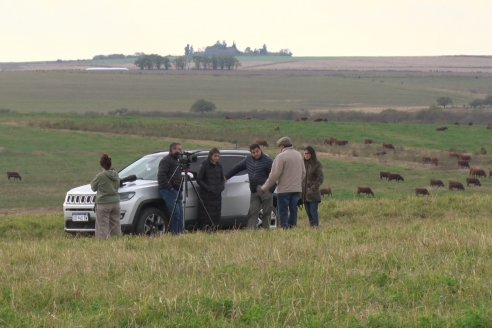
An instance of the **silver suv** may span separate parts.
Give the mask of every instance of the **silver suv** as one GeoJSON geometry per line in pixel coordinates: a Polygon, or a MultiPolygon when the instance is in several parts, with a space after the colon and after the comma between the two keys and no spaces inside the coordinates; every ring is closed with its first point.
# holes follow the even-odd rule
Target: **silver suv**
{"type": "MultiPolygon", "coordinates": [[[[151,234],[157,232],[165,232],[168,226],[170,213],[173,208],[168,208],[158,194],[157,173],[160,160],[167,155],[167,152],[159,152],[142,157],[119,172],[121,178],[134,175],[138,178],[134,181],[125,183],[119,190],[121,213],[121,224],[123,232],[141,234],[151,234]]],[[[85,185],[70,190],[67,194],[63,206],[66,232],[73,233],[94,232],[96,215],[94,211],[95,199],[95,193],[91,190],[90,185],[85,185]]],[[[242,171],[227,181],[222,197],[221,227],[241,227],[246,225],[250,197],[249,180],[246,171],[242,171]]],[[[185,226],[189,228],[196,224],[199,206],[198,197],[188,181],[188,195],[186,195],[185,226]]],[[[246,157],[250,155],[248,151],[240,150],[221,150],[221,163],[226,173],[235,165],[246,157]]],[[[196,175],[202,162],[207,158],[208,151],[198,151],[197,156],[197,161],[191,163],[190,171],[196,175]]],[[[272,220],[271,225],[276,226],[275,209],[272,214],[272,220]]],[[[193,185],[198,189],[197,183],[191,178],[193,185]]]]}

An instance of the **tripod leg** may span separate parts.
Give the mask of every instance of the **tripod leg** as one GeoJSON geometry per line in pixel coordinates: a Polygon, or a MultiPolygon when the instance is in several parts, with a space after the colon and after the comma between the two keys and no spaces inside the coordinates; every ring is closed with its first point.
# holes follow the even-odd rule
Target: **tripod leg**
{"type": "MultiPolygon", "coordinates": [[[[183,190],[183,186],[185,182],[185,180],[184,175],[181,179],[180,185],[179,187],[177,196],[174,203],[172,213],[171,211],[170,219],[168,225],[168,231],[170,230],[171,224],[176,210],[176,206],[180,206],[178,205],[179,201],[179,196],[182,190],[183,190]]],[[[183,221],[184,223],[184,219],[183,217],[183,221]]]]}
{"type": "Polygon", "coordinates": [[[192,182],[190,177],[188,176],[187,175],[187,179],[190,183],[192,187],[196,194],[200,204],[203,208],[212,226],[216,226],[215,225],[203,201],[195,186],[192,182]]]}

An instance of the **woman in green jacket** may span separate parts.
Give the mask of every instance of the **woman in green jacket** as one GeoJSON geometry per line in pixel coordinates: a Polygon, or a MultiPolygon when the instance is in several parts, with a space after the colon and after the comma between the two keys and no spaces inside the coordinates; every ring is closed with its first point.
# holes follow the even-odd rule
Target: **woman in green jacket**
{"type": "Polygon", "coordinates": [[[306,170],[306,174],[303,180],[303,187],[302,198],[309,220],[311,227],[318,227],[319,225],[318,206],[321,201],[320,186],[322,185],[324,177],[323,174],[322,165],[317,158],[316,153],[313,147],[307,146],[304,151],[304,162],[306,170]]]}
{"type": "Polygon", "coordinates": [[[103,154],[100,160],[100,164],[103,170],[91,181],[91,189],[96,192],[96,215],[95,234],[96,238],[105,239],[109,238],[111,236],[121,235],[120,212],[120,200],[118,192],[120,181],[118,173],[111,168],[112,164],[111,158],[107,154],[103,154]]]}

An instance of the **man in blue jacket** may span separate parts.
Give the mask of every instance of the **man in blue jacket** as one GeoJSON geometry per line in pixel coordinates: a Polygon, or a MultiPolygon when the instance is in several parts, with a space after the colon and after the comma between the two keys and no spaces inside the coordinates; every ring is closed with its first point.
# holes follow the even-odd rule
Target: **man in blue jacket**
{"type": "Polygon", "coordinates": [[[248,215],[248,228],[256,228],[260,210],[263,210],[262,227],[266,229],[270,228],[271,214],[273,207],[273,191],[275,190],[275,186],[266,192],[261,192],[260,188],[266,181],[270,173],[272,166],[272,159],[265,155],[258,144],[252,144],[250,147],[251,156],[248,156],[234,167],[225,175],[226,179],[229,179],[240,172],[246,170],[248,174],[251,193],[250,203],[250,207],[248,215]]]}

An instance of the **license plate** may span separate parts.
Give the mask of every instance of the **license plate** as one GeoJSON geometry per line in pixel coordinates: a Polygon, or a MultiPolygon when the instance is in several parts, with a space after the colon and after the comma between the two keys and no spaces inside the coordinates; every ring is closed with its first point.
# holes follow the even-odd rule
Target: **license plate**
{"type": "Polygon", "coordinates": [[[72,213],[72,221],[77,222],[85,222],[89,221],[89,213],[72,213]]]}

